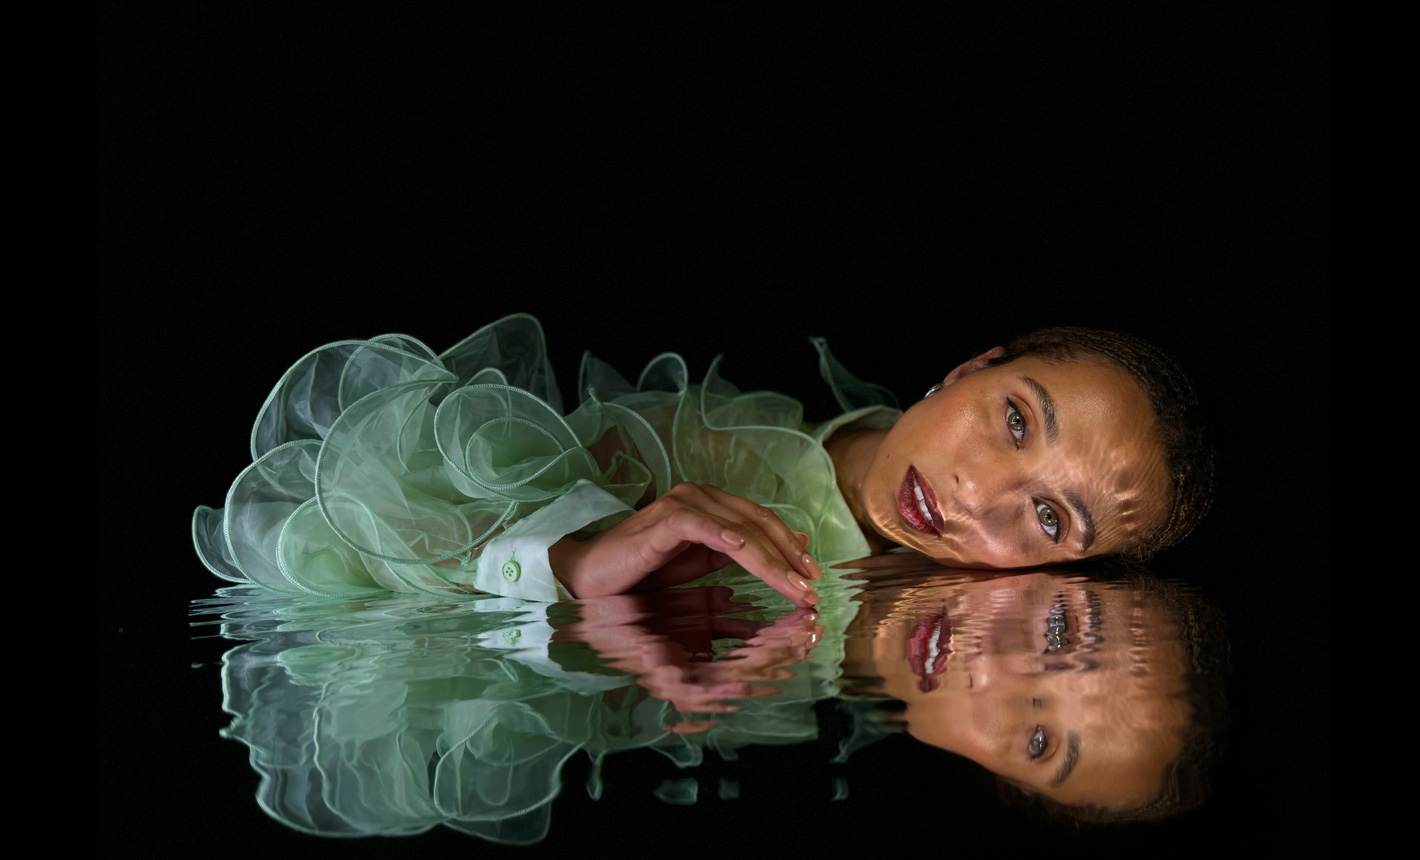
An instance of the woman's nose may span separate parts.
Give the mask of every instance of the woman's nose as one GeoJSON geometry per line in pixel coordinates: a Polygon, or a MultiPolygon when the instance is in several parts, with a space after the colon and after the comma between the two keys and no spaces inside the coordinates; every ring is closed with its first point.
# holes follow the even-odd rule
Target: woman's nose
{"type": "Polygon", "coordinates": [[[958,469],[954,497],[958,507],[970,518],[978,520],[987,519],[993,511],[1005,504],[1009,497],[1022,486],[1023,476],[1009,466],[997,463],[980,462],[958,469]]]}
{"type": "Polygon", "coordinates": [[[984,494],[972,475],[963,472],[957,474],[953,499],[957,508],[970,518],[976,519],[980,516],[984,494]]]}

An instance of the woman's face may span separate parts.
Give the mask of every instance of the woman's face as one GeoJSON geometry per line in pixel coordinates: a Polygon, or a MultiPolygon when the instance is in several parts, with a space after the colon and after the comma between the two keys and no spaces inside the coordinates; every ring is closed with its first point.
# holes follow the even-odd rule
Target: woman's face
{"type": "Polygon", "coordinates": [[[1028,356],[994,368],[984,365],[1000,348],[959,367],[945,378],[941,390],[908,409],[879,446],[863,487],[863,506],[875,529],[885,538],[953,566],[1009,568],[1056,563],[1106,553],[1126,543],[1162,516],[1167,479],[1152,412],[1144,392],[1126,373],[1103,360],[1050,361],[1028,356]]]}
{"type": "Polygon", "coordinates": [[[1030,574],[923,592],[910,604],[901,604],[872,631],[871,642],[877,674],[883,679],[884,691],[906,703],[905,720],[913,737],[972,759],[994,772],[1066,804],[1090,803],[1135,809],[1158,796],[1167,765],[1178,756],[1190,714],[1184,695],[1186,665],[1180,632],[1156,597],[1067,577],[1030,574]]]}

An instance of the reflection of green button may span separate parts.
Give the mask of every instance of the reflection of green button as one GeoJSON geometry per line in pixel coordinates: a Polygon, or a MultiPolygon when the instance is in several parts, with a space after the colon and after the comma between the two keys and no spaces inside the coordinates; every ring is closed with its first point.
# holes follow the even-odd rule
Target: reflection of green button
{"type": "Polygon", "coordinates": [[[506,630],[501,633],[505,641],[510,644],[517,641],[520,637],[520,630],[506,630]]]}
{"type": "Polygon", "coordinates": [[[520,576],[520,566],[516,560],[510,560],[503,563],[501,570],[502,577],[509,582],[513,582],[518,580],[520,576]]]}

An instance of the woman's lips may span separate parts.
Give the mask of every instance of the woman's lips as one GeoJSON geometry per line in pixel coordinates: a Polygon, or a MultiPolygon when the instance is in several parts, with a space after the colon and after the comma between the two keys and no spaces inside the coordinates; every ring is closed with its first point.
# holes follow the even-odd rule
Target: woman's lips
{"type": "Polygon", "coordinates": [[[918,677],[918,689],[925,694],[940,688],[940,676],[945,671],[948,657],[952,652],[951,642],[952,628],[950,618],[944,611],[918,620],[908,641],[907,657],[911,671],[918,677]]]}
{"type": "Polygon", "coordinates": [[[933,536],[942,536],[944,528],[944,519],[938,508],[937,499],[930,483],[913,466],[909,467],[897,493],[899,513],[910,528],[921,533],[933,536]]]}

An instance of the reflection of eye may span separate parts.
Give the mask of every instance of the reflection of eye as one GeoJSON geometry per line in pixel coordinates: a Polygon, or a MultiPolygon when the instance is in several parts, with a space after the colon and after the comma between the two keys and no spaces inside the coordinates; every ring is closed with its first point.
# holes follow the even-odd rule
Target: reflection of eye
{"type": "Polygon", "coordinates": [[[1045,753],[1048,746],[1048,740],[1043,727],[1037,725],[1034,733],[1031,737],[1028,746],[1029,754],[1031,759],[1036,759],[1045,753]]]}
{"type": "Polygon", "coordinates": [[[1026,428],[1026,421],[1023,415],[1015,404],[1008,399],[1007,404],[1006,421],[1008,428],[1016,440],[1018,445],[1023,441],[1026,428]]]}
{"type": "Polygon", "coordinates": [[[1036,503],[1036,509],[1037,517],[1044,531],[1051,537],[1053,541],[1058,543],[1060,534],[1058,515],[1050,505],[1043,503],[1036,503]]]}

